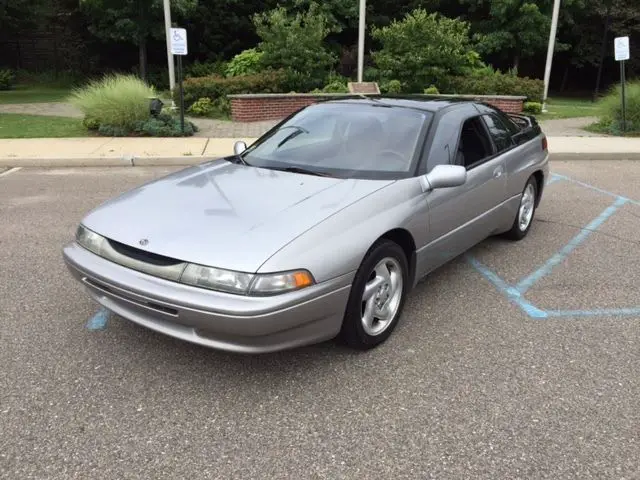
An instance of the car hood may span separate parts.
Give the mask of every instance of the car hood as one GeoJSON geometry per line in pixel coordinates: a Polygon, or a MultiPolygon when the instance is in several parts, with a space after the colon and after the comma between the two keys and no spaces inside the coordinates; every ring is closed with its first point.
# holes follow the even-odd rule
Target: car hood
{"type": "Polygon", "coordinates": [[[219,160],[188,168],[139,187],[109,201],[92,211],[82,222],[86,227],[112,240],[146,251],[184,261],[254,273],[271,256],[298,236],[347,206],[384,187],[393,181],[373,180],[339,179],[256,168],[219,160]]]}

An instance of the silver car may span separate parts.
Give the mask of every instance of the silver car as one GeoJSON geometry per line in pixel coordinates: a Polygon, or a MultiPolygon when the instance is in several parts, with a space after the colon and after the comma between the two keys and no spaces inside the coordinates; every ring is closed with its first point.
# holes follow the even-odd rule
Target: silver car
{"type": "Polygon", "coordinates": [[[355,349],[370,349],[385,341],[397,325],[408,293],[422,277],[492,235],[501,234],[518,241],[528,234],[549,172],[547,140],[533,118],[506,114],[488,105],[470,101],[378,98],[344,98],[307,107],[286,119],[248,147],[241,142],[236,143],[233,155],[187,168],[134,189],[99,206],[81,221],[75,240],[63,250],[67,266],[97,302],[113,313],[156,331],[205,346],[243,353],[270,352],[338,338],[355,349]]]}

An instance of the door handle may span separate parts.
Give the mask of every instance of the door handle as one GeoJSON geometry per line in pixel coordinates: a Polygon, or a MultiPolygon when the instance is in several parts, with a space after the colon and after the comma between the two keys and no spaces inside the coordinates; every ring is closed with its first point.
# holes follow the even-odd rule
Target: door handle
{"type": "Polygon", "coordinates": [[[494,178],[498,178],[502,176],[503,172],[503,171],[501,167],[499,167],[495,169],[493,173],[494,178]]]}

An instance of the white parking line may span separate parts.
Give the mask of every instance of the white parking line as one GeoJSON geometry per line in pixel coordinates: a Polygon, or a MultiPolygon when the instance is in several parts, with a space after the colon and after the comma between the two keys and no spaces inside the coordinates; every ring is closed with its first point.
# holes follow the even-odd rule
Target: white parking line
{"type": "Polygon", "coordinates": [[[4,172],[0,173],[0,177],[6,176],[10,174],[18,171],[21,170],[21,167],[13,167],[15,168],[10,168],[10,169],[4,172]]]}

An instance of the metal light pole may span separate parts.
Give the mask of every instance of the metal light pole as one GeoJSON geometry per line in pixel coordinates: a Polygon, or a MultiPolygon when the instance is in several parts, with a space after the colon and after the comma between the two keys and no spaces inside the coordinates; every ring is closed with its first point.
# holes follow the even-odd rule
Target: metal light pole
{"type": "Polygon", "coordinates": [[[552,63],[555,44],[559,11],[561,0],[554,0],[554,4],[550,32],[544,79],[544,90],[542,111],[546,113],[546,107],[552,63]]]}
{"type": "MultiPolygon", "coordinates": [[[[164,12],[166,44],[167,52],[168,67],[169,77],[169,83],[171,92],[173,93],[175,86],[175,74],[173,56],[171,52],[171,41],[170,39],[171,23],[170,0],[163,0],[164,12]]],[[[173,99],[172,102],[173,105],[173,99]]]]}
{"type": "Polygon", "coordinates": [[[358,82],[363,82],[364,56],[365,30],[366,0],[359,0],[359,24],[358,47],[358,82]]]}

